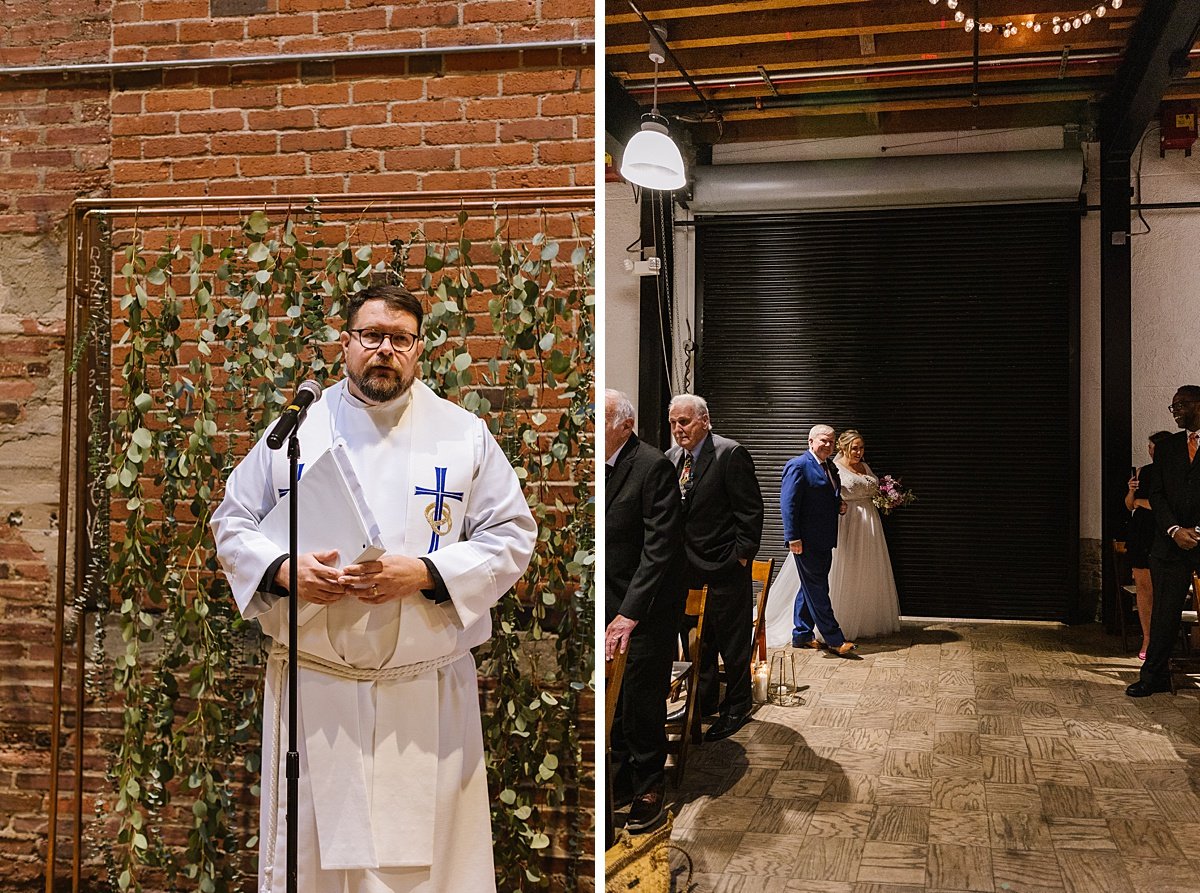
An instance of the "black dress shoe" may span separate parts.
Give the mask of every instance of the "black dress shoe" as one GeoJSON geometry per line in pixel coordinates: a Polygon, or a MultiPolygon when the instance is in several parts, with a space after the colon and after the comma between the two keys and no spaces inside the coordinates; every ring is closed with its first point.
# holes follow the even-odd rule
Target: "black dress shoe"
{"type": "Polygon", "coordinates": [[[712,725],[705,734],[705,741],[716,741],[730,737],[738,731],[750,721],[749,713],[737,715],[727,714],[719,717],[712,725]]]}
{"type": "Polygon", "coordinates": [[[685,704],[669,712],[666,717],[666,721],[669,723],[683,721],[686,716],[686,702],[685,704]]]}
{"type": "Polygon", "coordinates": [[[1156,693],[1164,693],[1172,691],[1169,681],[1150,683],[1140,680],[1128,686],[1125,692],[1127,696],[1135,698],[1146,697],[1156,693]]]}
{"type": "Polygon", "coordinates": [[[625,827],[630,833],[640,833],[651,830],[662,821],[664,814],[664,789],[660,786],[651,789],[635,798],[630,808],[625,827]]]}

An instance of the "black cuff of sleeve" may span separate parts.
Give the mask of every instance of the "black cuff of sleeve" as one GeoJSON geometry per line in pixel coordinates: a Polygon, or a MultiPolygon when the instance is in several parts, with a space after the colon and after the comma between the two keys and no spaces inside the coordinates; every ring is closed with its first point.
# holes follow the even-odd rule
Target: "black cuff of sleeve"
{"type": "Polygon", "coordinates": [[[436,566],[429,558],[423,556],[419,558],[426,566],[434,582],[433,589],[422,590],[422,594],[427,598],[434,602],[440,604],[451,600],[451,596],[441,575],[436,566]]]}
{"type": "Polygon", "coordinates": [[[289,558],[285,553],[275,560],[268,567],[259,583],[258,591],[273,597],[286,597],[290,594],[287,588],[279,585],[275,582],[275,578],[281,565],[289,558]]]}

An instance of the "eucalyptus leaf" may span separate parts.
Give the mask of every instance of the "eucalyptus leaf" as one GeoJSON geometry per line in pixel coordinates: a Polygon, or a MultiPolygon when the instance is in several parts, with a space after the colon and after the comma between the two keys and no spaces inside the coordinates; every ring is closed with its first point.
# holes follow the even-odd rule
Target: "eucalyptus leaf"
{"type": "Polygon", "coordinates": [[[245,227],[252,233],[259,235],[267,234],[270,225],[266,214],[262,211],[255,211],[250,216],[246,222],[245,227]]]}

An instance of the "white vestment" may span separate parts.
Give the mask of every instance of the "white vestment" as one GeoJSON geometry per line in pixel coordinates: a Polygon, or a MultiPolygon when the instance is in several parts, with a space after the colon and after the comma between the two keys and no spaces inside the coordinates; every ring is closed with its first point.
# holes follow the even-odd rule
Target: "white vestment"
{"type": "MultiPolygon", "coordinates": [[[[300,429],[301,463],[309,463],[335,444],[344,444],[388,553],[427,557],[436,567],[451,597],[440,605],[420,594],[373,606],[349,596],[327,607],[302,602],[298,617],[299,705],[298,889],[307,893],[471,893],[494,890],[491,834],[474,661],[468,650],[491,637],[490,610],[524,573],[536,540],[536,527],[513,469],[481,419],[437,396],[418,380],[404,398],[374,407],[354,398],[343,381],[327,389],[300,429]],[[364,679],[364,670],[385,678],[364,679]]],[[[282,551],[258,530],[258,523],[288,488],[287,450],[270,451],[262,439],[228,478],[224,499],[211,520],[219,557],[243,617],[258,619],[279,650],[288,644],[287,600],[257,591],[265,572],[282,551]]],[[[264,703],[260,892],[285,890],[287,701],[285,664],[275,657],[268,664],[264,703]]]]}

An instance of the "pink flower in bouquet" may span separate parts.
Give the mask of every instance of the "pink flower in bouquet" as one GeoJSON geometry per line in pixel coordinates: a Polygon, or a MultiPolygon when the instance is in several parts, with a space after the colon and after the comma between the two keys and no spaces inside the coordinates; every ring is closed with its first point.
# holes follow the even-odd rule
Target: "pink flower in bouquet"
{"type": "Polygon", "coordinates": [[[873,497],[873,503],[885,516],[900,507],[916,501],[915,494],[901,485],[900,479],[889,475],[884,475],[879,481],[879,493],[873,497]]]}

